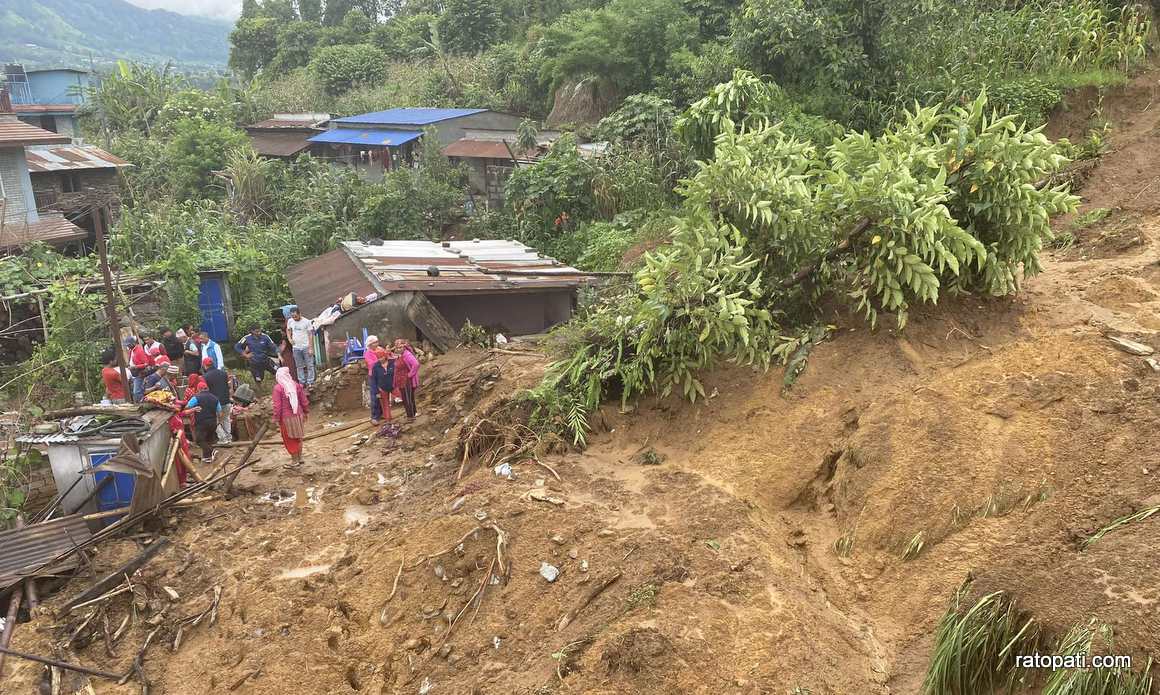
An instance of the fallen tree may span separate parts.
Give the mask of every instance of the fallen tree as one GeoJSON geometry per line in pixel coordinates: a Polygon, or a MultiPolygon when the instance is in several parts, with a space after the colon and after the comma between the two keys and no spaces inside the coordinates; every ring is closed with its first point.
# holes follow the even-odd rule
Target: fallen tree
{"type": "Polygon", "coordinates": [[[738,126],[726,117],[720,117],[713,155],[683,187],[684,210],[674,223],[669,244],[646,256],[634,287],[606,300],[557,334],[563,358],[551,366],[542,383],[529,394],[538,428],[566,433],[575,444],[583,444],[590,412],[613,390],[625,401],[651,390],[666,395],[676,389],[692,400],[705,395],[697,373],[721,361],[768,367],[773,360],[785,361],[808,341],[815,300],[822,296],[844,297],[874,327],[881,313],[892,314],[902,329],[913,303],[936,303],[944,292],[1003,296],[1017,292],[1020,279],[1040,272],[1038,253],[1051,236],[1049,217],[1074,210],[1079,200],[1063,187],[1043,185],[1069,161],[1038,129],[1027,129],[1008,117],[989,116],[985,94],[966,107],[916,108],[880,136],[852,132],[821,150],[764,121],[738,126]]]}

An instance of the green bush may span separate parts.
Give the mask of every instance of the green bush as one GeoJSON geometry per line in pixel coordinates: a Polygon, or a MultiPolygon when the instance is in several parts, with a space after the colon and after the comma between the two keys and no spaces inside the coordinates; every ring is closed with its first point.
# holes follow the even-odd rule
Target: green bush
{"type": "Polygon", "coordinates": [[[160,154],[167,171],[166,178],[170,183],[173,194],[179,200],[220,195],[225,188],[214,180],[213,172],[224,169],[230,153],[239,148],[249,146],[248,139],[243,131],[225,123],[207,121],[200,118],[184,118],[175,122],[172,127],[173,135],[160,154]]]}
{"type": "Polygon", "coordinates": [[[393,170],[384,176],[381,186],[374,187],[362,207],[357,228],[362,239],[441,239],[445,228],[462,215],[465,198],[465,176],[463,170],[451,166],[447,159],[440,154],[437,135],[430,128],[421,141],[421,150],[415,166],[393,170]]]}
{"type": "Polygon", "coordinates": [[[326,91],[332,95],[342,93],[357,85],[370,84],[380,81],[386,74],[387,56],[383,51],[369,44],[327,46],[317,50],[309,65],[310,70],[319,80],[326,91]]]}

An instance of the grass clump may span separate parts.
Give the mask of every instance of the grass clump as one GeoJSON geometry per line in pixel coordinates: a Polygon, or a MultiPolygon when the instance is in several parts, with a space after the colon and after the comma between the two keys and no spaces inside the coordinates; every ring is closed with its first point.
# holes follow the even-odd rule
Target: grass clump
{"type": "Polygon", "coordinates": [[[659,589],[655,584],[647,583],[635,587],[629,594],[625,601],[626,612],[634,610],[641,607],[650,607],[655,604],[659,589]]]}
{"type": "MultiPolygon", "coordinates": [[[[1094,669],[1065,668],[1053,671],[1043,689],[1043,695],[1149,695],[1152,691],[1152,679],[1149,673],[1152,663],[1150,658],[1141,672],[1135,672],[1126,667],[1118,667],[1094,669]]],[[[1108,652],[1114,644],[1110,626],[1093,620],[1087,624],[1074,627],[1061,639],[1055,653],[1062,656],[1077,655],[1091,656],[1097,637],[1108,652]]]]}
{"type": "Polygon", "coordinates": [[[1120,528],[1133,523],[1145,520],[1160,511],[1160,505],[1143,509],[1132,514],[1118,518],[1108,525],[1100,529],[1082,542],[1081,547],[1086,549],[1101,539],[1109,533],[1120,528]]]}
{"type": "Polygon", "coordinates": [[[995,692],[999,687],[1010,691],[1020,674],[1015,665],[1015,654],[1033,653],[1038,642],[1038,629],[1033,619],[1021,613],[1010,596],[1004,592],[995,592],[984,596],[968,609],[963,610],[969,584],[956,593],[953,604],[941,621],[936,634],[933,655],[923,686],[922,695],[970,695],[995,692]]]}
{"type": "Polygon", "coordinates": [[[917,557],[922,551],[925,546],[925,531],[920,531],[912,537],[904,549],[902,555],[902,559],[908,561],[917,557]]]}

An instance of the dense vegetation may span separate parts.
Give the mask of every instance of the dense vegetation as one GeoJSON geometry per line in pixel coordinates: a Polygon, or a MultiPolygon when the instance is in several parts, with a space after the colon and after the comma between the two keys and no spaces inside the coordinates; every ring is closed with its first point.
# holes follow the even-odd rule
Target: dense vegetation
{"type": "MultiPolygon", "coordinates": [[[[240,321],[261,320],[287,297],[284,269],[347,238],[437,238],[453,228],[471,236],[517,238],[590,271],[635,270],[635,281],[608,292],[559,335],[564,360],[536,395],[543,423],[582,439],[585,413],[610,393],[627,399],[652,389],[698,395],[697,371],[724,358],[765,365],[806,351],[816,338],[813,306],[826,297],[844,298],[873,325],[886,313],[903,326],[909,307],[952,292],[1011,293],[1021,275],[1034,273],[1050,215],[1070,209],[1075,200],[1047,180],[1082,148],[1052,145],[1036,129],[1067,87],[1114,84],[1143,59],[1149,24],[1141,7],[1096,0],[1003,4],[941,0],[716,0],[559,0],[555,2],[386,0],[248,0],[230,37],[232,78],[200,90],[170,69],[122,62],[89,95],[84,124],[89,136],[136,164],[127,176],[122,217],[110,236],[112,261],[120,269],[160,274],[167,280],[165,314],[172,324],[197,320],[196,271],[210,267],[228,270],[240,321]],[[489,107],[527,116],[519,139],[534,143],[537,120],[566,131],[539,162],[512,173],[505,207],[464,217],[464,175],[428,145],[413,170],[397,171],[376,184],[307,157],[289,163],[265,161],[249,150],[241,125],[280,111],[324,111],[339,115],[406,105],[489,107]],[[603,156],[584,156],[578,144],[594,138],[609,143],[603,156]]],[[[9,387],[60,393],[94,387],[95,369],[55,371],[53,365],[80,359],[90,363],[105,337],[92,323],[65,317],[9,387]]],[[[91,259],[64,263],[39,249],[6,264],[0,282],[9,289],[57,279],[50,311],[76,311],[66,277],[94,270],[91,259]]]]}

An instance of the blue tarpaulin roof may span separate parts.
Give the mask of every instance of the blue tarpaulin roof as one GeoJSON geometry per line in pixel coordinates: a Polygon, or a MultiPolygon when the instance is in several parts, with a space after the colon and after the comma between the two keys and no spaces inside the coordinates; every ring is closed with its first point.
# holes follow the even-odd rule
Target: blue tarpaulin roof
{"type": "Polygon", "coordinates": [[[422,136],[422,132],[412,131],[406,131],[338,128],[338,129],[329,130],[309,138],[309,142],[340,144],[347,144],[373,146],[381,147],[386,146],[398,146],[414,140],[422,136]]]}
{"type": "Polygon", "coordinates": [[[437,108],[397,108],[388,110],[335,119],[334,123],[355,124],[401,125],[422,126],[442,121],[484,112],[487,109],[437,108]]]}

